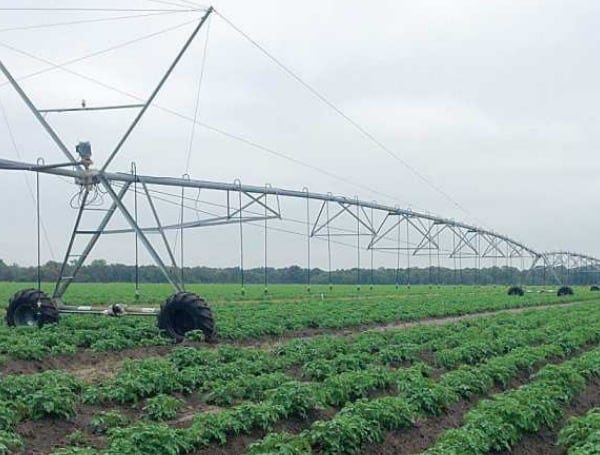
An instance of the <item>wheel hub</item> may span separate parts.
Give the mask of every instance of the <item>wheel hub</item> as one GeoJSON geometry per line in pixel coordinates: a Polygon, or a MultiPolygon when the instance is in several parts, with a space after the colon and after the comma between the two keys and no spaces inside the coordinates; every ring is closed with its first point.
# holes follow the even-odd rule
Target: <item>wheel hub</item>
{"type": "Polygon", "coordinates": [[[31,306],[23,306],[18,307],[15,311],[14,316],[15,325],[20,326],[33,326],[37,324],[37,312],[35,308],[31,306]]]}

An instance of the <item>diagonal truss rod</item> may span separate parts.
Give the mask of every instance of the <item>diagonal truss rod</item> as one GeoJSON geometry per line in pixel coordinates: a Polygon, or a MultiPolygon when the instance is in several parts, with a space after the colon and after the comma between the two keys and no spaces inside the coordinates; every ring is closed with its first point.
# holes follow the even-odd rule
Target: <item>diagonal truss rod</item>
{"type": "Polygon", "coordinates": [[[60,138],[42,115],[11,74],[0,59],[0,70],[4,75],[33,114],[37,120],[47,132],[58,147],[71,163],[77,164],[77,161],[60,138]]]}
{"type": "MultiPolygon", "coordinates": [[[[326,211],[325,209],[328,201],[324,201],[322,203],[310,234],[312,237],[322,235],[324,235],[319,233],[343,214],[348,214],[361,225],[367,229],[367,235],[376,235],[376,230],[368,214],[366,213],[365,208],[357,199],[355,204],[350,204],[343,202],[337,202],[340,208],[332,215],[327,219],[322,219],[326,211]],[[359,210],[358,213],[350,209],[352,205],[358,206],[359,210]]],[[[340,233],[329,234],[335,236],[354,236],[357,234],[351,233],[344,234],[340,233]]]]}
{"type": "Polygon", "coordinates": [[[506,258],[506,252],[502,250],[499,246],[502,242],[501,240],[493,237],[489,236],[489,234],[483,234],[479,236],[487,243],[485,250],[482,252],[481,256],[489,258],[491,257],[502,258],[506,258]]]}
{"type": "MultiPolygon", "coordinates": [[[[100,222],[96,230],[88,241],[81,254],[77,255],[77,259],[69,276],[65,276],[65,270],[70,258],[73,257],[72,252],[76,236],[78,235],[79,227],[85,208],[88,192],[86,191],[83,196],[71,237],[60,272],[60,274],[52,298],[60,300],[75,277],[99,239],[102,233],[112,218],[117,208],[116,201],[111,205],[100,222]]],[[[121,189],[116,197],[120,200],[124,197],[131,183],[127,182],[121,189]]]]}
{"type": "MultiPolygon", "coordinates": [[[[423,235],[419,243],[414,250],[412,254],[416,256],[419,251],[428,250],[436,250],[440,249],[439,244],[436,240],[439,236],[444,227],[440,228],[439,227],[437,232],[433,233],[433,229],[437,226],[439,226],[439,223],[431,222],[429,227],[426,227],[426,230],[422,230],[418,227],[415,224],[412,220],[408,219],[409,223],[410,223],[423,235]]],[[[423,227],[423,223],[419,223],[423,227]]]]}
{"type": "MultiPolygon", "coordinates": [[[[177,265],[175,257],[162,225],[157,211],[153,200],[146,184],[142,182],[142,187],[147,198],[147,200],[157,226],[157,231],[161,234],[161,238],[169,256],[171,263],[174,269],[176,269],[177,265]]],[[[183,283],[180,284],[183,286],[183,283]]]]}
{"type": "Polygon", "coordinates": [[[450,226],[451,231],[453,232],[456,237],[458,237],[459,241],[449,256],[452,258],[462,255],[462,250],[466,247],[474,253],[471,255],[477,255],[480,253],[476,247],[472,242],[474,236],[470,236],[473,238],[469,238],[469,233],[473,233],[475,231],[465,230],[455,226],[450,226]]]}
{"type": "Polygon", "coordinates": [[[169,272],[161,257],[155,249],[135,220],[123,203],[121,198],[115,193],[109,181],[105,177],[100,177],[99,180],[102,185],[114,202],[125,219],[130,225],[132,229],[136,232],[140,240],[169,283],[178,291],[182,291],[183,289],[180,282],[174,277],[169,272]]]}
{"type": "Polygon", "coordinates": [[[227,218],[231,219],[239,216],[239,214],[253,205],[258,205],[265,209],[267,212],[271,213],[271,218],[281,218],[279,207],[279,199],[277,196],[277,203],[278,207],[277,210],[271,207],[265,202],[262,201],[267,199],[267,193],[264,193],[256,197],[251,194],[247,192],[242,191],[241,193],[248,197],[250,201],[242,205],[242,207],[238,207],[233,210],[231,208],[230,195],[228,191],[227,198],[227,207],[228,209],[227,218]]]}
{"type": "Polygon", "coordinates": [[[181,59],[200,30],[210,15],[214,10],[212,6],[207,9],[207,10],[173,61],[155,88],[117,144],[115,148],[105,162],[100,170],[105,171],[121,149],[147,110],[156,97],[178,63],[181,59]]]}

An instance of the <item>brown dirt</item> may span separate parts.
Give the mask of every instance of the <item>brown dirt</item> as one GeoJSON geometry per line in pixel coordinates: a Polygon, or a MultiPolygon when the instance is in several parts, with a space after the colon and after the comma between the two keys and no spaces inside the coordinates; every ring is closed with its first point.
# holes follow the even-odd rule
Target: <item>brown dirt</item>
{"type": "Polygon", "coordinates": [[[223,411],[225,408],[213,405],[207,404],[199,393],[193,393],[189,395],[173,394],[185,402],[184,408],[180,410],[177,417],[173,420],[169,422],[170,425],[181,428],[191,425],[194,417],[200,413],[210,413],[223,411]]]}
{"type": "Polygon", "coordinates": [[[126,349],[119,351],[107,351],[99,352],[88,350],[83,350],[73,354],[57,355],[37,361],[33,360],[16,360],[3,365],[1,370],[1,374],[31,374],[54,369],[68,371],[85,380],[94,381],[97,375],[100,379],[107,376],[119,364],[124,360],[142,358],[152,356],[162,356],[168,353],[172,348],[171,346],[158,346],[154,347],[145,347],[126,349]]]}
{"type": "Polygon", "coordinates": [[[436,317],[407,322],[385,324],[383,325],[372,326],[369,330],[386,330],[390,329],[410,327],[421,324],[438,325],[490,316],[496,315],[502,313],[518,313],[530,310],[541,310],[556,307],[567,307],[582,304],[589,303],[589,301],[577,301],[579,302],[574,302],[551,304],[532,305],[530,306],[489,311],[474,312],[459,316],[443,317],[436,317]]]}
{"type": "Polygon", "coordinates": [[[69,441],[68,436],[76,431],[81,431],[84,436],[84,444],[103,449],[106,445],[106,437],[92,434],[90,430],[90,422],[94,415],[101,411],[110,408],[104,408],[88,406],[79,406],[76,410],[76,417],[72,419],[48,418],[35,421],[26,421],[16,426],[16,430],[22,437],[25,443],[25,449],[17,453],[25,455],[45,455],[60,447],[67,447],[72,445],[69,441]]]}
{"type": "Polygon", "coordinates": [[[457,427],[462,424],[464,415],[481,397],[475,397],[468,400],[456,403],[450,407],[446,414],[429,418],[425,418],[417,421],[414,427],[407,430],[390,432],[386,433],[384,440],[381,444],[371,444],[363,449],[363,454],[383,455],[419,453],[432,445],[440,434],[447,429],[457,427]]]}

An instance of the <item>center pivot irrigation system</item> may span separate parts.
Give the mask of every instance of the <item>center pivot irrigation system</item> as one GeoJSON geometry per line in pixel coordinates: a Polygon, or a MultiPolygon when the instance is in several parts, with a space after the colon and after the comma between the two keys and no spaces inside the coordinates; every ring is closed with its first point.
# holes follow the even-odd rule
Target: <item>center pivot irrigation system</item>
{"type": "MultiPolygon", "coordinates": [[[[72,178],[78,187],[77,212],[73,229],[53,293],[50,297],[40,290],[38,272],[38,288],[19,291],[10,300],[6,321],[10,326],[35,325],[57,322],[60,313],[158,316],[158,326],[178,341],[190,330],[202,330],[208,342],[216,342],[216,329],[211,310],[202,298],[193,293],[185,291],[182,258],[179,265],[166,233],[199,227],[238,224],[241,238],[244,223],[264,223],[266,236],[267,221],[282,219],[281,202],[285,198],[306,201],[305,233],[307,250],[307,285],[310,286],[311,239],[320,237],[327,242],[331,269],[331,238],[338,236],[353,236],[357,239],[358,269],[360,274],[360,251],[364,246],[371,251],[391,251],[399,257],[401,250],[407,257],[425,255],[436,255],[439,261],[440,253],[454,261],[473,260],[477,266],[484,259],[505,260],[507,265],[516,259],[531,261],[531,270],[542,266],[558,284],[562,284],[555,268],[583,267],[587,270],[600,272],[600,260],[593,257],[564,251],[543,253],[507,236],[472,225],[419,212],[348,197],[311,192],[306,187],[300,191],[264,186],[243,185],[239,180],[229,183],[159,176],[138,175],[135,165],[128,173],[109,172],[108,167],[120,151],[214,9],[210,7],[204,14],[146,101],[140,104],[39,110],[0,60],[0,69],[26,105],[67,159],[66,163],[45,164],[41,161],[31,163],[0,159],[0,170],[33,171],[36,175],[45,174],[72,178]],[[107,309],[63,304],[63,296],[102,235],[135,234],[137,250],[138,239],[175,291],[160,308],[127,307],[116,303],[107,309]],[[93,168],[91,144],[82,141],[75,148],[77,159],[46,120],[44,113],[120,109],[139,109],[138,113],[101,167],[93,168]],[[156,201],[169,195],[168,190],[180,192],[181,209],[196,210],[183,192],[188,188],[210,192],[222,198],[221,212],[185,222],[182,216],[176,224],[163,224],[156,201]],[[141,226],[138,220],[138,195],[148,205],[154,223],[150,226],[141,226]],[[108,224],[118,212],[130,227],[122,229],[107,229],[108,224]],[[344,218],[355,226],[353,232],[335,225],[344,218]],[[89,215],[100,215],[91,228],[84,227],[89,215]],[[163,248],[157,249],[149,234],[155,234],[163,248]],[[103,204],[97,204],[98,195],[102,195],[103,204]]],[[[513,287],[508,293],[522,295],[522,287],[513,287]]],[[[39,261],[39,197],[38,193],[38,265],[39,261]]],[[[570,293],[564,285],[558,293],[570,293]]]]}

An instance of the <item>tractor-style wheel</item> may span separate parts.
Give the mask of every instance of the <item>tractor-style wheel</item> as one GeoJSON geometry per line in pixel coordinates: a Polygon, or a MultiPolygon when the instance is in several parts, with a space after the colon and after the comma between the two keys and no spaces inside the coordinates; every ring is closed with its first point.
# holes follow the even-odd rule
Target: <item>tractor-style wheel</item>
{"type": "Polygon", "coordinates": [[[8,326],[36,326],[40,327],[46,324],[59,322],[59,313],[56,307],[48,296],[42,291],[35,289],[26,289],[16,292],[9,301],[9,303],[6,314],[6,321],[8,326]]]}
{"type": "Polygon", "coordinates": [[[557,292],[557,296],[566,296],[573,295],[574,293],[573,289],[571,287],[567,286],[563,286],[559,288],[557,292]]]}
{"type": "Polygon", "coordinates": [[[511,287],[510,287],[507,293],[510,296],[522,296],[524,295],[524,291],[521,287],[517,286],[513,286],[511,287]]]}
{"type": "Polygon", "coordinates": [[[192,292],[179,292],[170,297],[162,307],[158,317],[158,327],[162,330],[166,331],[176,342],[181,342],[184,338],[186,333],[193,330],[200,330],[204,333],[206,341],[210,343],[216,343],[217,341],[215,322],[211,311],[206,301],[192,292]]]}

